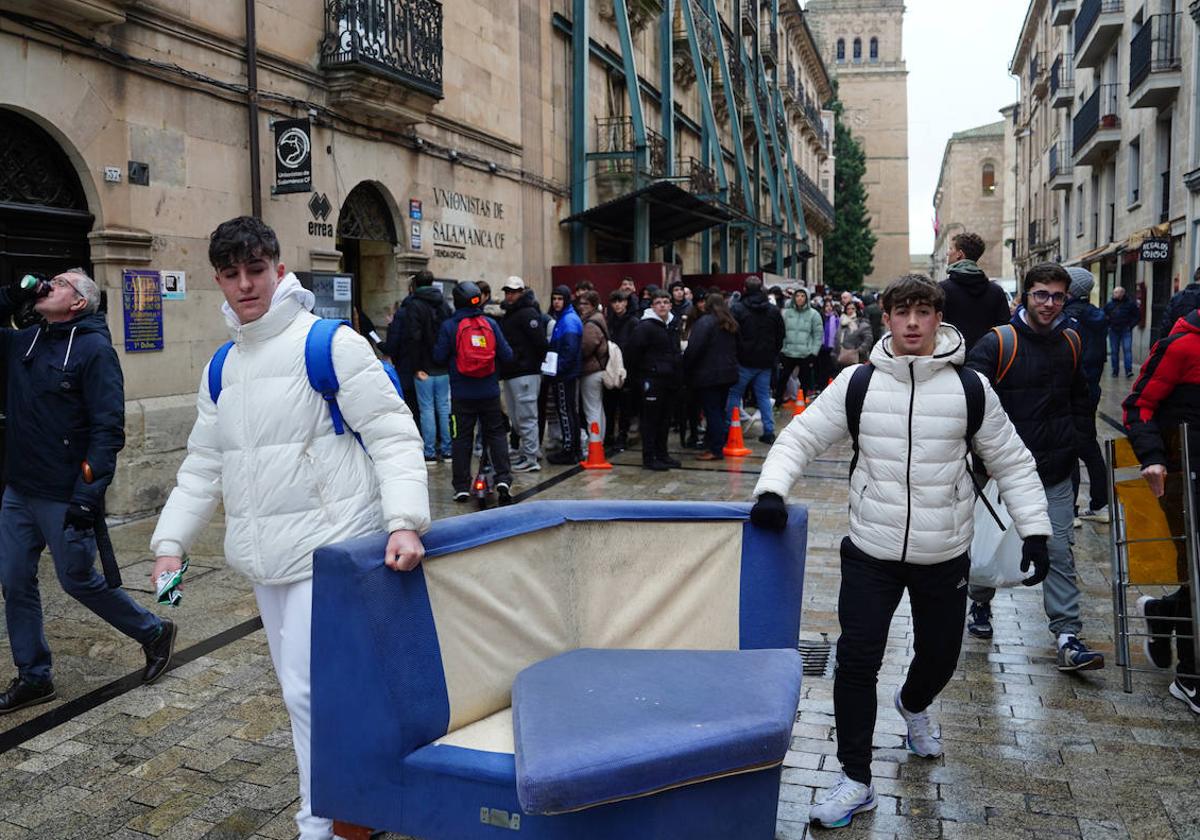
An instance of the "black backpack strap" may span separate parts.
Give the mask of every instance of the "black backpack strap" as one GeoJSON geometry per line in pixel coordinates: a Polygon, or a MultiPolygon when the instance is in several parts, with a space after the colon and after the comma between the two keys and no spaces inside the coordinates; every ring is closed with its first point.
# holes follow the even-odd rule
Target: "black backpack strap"
{"type": "Polygon", "coordinates": [[[970,460],[973,439],[981,427],[984,415],[986,397],[982,382],[973,370],[963,367],[955,367],[962,385],[966,403],[967,423],[965,439],[967,447],[966,452],[967,470],[972,480],[977,498],[983,501],[986,508],[1003,533],[1006,528],[984,493],[974,472],[970,460]]]}
{"type": "Polygon", "coordinates": [[[853,449],[853,456],[850,464],[849,475],[852,476],[857,464],[859,453],[859,435],[861,416],[866,395],[870,380],[874,372],[874,367],[870,364],[861,364],[853,373],[847,388],[845,400],[845,406],[848,430],[852,441],[853,449]]]}

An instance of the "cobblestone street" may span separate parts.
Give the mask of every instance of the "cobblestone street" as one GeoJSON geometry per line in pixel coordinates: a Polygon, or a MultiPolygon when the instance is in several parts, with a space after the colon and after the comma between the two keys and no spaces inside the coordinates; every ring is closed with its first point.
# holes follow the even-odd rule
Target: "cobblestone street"
{"type": "MultiPolygon", "coordinates": [[[[811,832],[806,823],[814,793],[836,778],[831,676],[806,676],[783,778],[776,837],[790,840],[807,836],[993,838],[1041,837],[1140,838],[1200,837],[1200,727],[1183,705],[1167,695],[1168,675],[1136,675],[1133,694],[1124,693],[1113,654],[1107,526],[1088,522],[1079,530],[1076,557],[1084,596],[1085,638],[1109,656],[1107,669],[1073,677],[1057,673],[1039,590],[1003,590],[995,600],[995,637],[990,644],[967,638],[956,676],[937,703],[946,756],[931,762],[913,757],[903,747],[904,727],[890,702],[912,648],[907,600],[896,614],[878,692],[880,703],[873,768],[880,807],[839,832],[811,832]]],[[[47,557],[41,566],[47,633],[54,652],[58,701],[6,717],[0,725],[0,840],[11,838],[292,838],[297,784],[287,719],[249,586],[221,562],[221,528],[214,524],[192,554],[183,605],[169,612],[181,627],[174,668],[151,688],[137,685],[141,651],[61,594],[47,557]]],[[[711,468],[694,461],[665,475],[642,471],[637,451],[616,456],[612,473],[554,469],[521,479],[518,498],[747,499],[766,448],[754,442],[755,456],[711,468]]],[[[836,641],[837,545],[844,532],[848,445],[830,452],[793,491],[792,500],[808,504],[811,517],[801,639],[836,641]]],[[[142,603],[150,604],[148,539],[154,521],[142,520],[112,530],[127,586],[142,603]]],[[[436,517],[464,512],[451,503],[448,464],[429,471],[436,517]]],[[[1111,419],[1119,416],[1118,394],[1106,395],[1100,410],[1111,419]]],[[[1112,436],[1115,428],[1101,419],[1101,435],[1112,436]]],[[[4,638],[5,680],[9,678],[8,646],[4,638]]]]}

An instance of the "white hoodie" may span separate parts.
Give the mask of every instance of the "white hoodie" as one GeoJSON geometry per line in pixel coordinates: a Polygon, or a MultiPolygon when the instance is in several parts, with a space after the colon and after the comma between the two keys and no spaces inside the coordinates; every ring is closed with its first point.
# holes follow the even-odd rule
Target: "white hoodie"
{"type": "Polygon", "coordinates": [[[316,318],[310,311],[314,297],[289,273],[277,287],[269,310],[260,318],[243,326],[226,302],[222,307],[234,344],[224,364],[219,402],[214,404],[209,393],[206,365],[197,397],[198,416],[188,441],[188,454],[178,472],[178,482],[161,514],[150,545],[156,556],[179,555],[189,548],[222,500],[226,514],[225,560],[256,583],[281,584],[302,580],[312,575],[312,551],[324,545],[385,530],[428,530],[430,519],[422,442],[410,413],[365,340],[349,329],[338,329],[333,342],[333,361],[340,387],[337,400],[348,426],[361,435],[366,452],[350,432],[336,436],[327,404],[308,382],[304,358],[305,339],[316,318]]]}
{"type": "MultiPolygon", "coordinates": [[[[892,356],[890,332],[872,349],[871,362],[876,368],[864,399],[859,428],[860,456],[850,482],[850,538],[860,550],[877,559],[932,564],[950,560],[968,551],[973,537],[974,487],[966,466],[966,401],[955,365],[961,366],[966,355],[962,336],[954,326],[942,325],[932,356],[892,356]]],[[[994,478],[1020,536],[1051,535],[1045,494],[1033,458],[1020,439],[987,380],[980,375],[985,395],[984,419],[972,442],[994,478]]],[[[858,364],[844,370],[806,411],[792,420],[771,448],[754,491],[756,497],[769,491],[784,497],[809,461],[849,435],[845,407],[848,384],[858,364]]]]}

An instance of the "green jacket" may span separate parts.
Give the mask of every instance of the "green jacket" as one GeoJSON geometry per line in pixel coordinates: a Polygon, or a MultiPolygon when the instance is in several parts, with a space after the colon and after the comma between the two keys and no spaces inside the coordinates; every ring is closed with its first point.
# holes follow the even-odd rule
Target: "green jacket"
{"type": "Polygon", "coordinates": [[[796,310],[793,301],[788,301],[782,313],[785,327],[785,336],[781,354],[790,358],[803,358],[817,355],[821,347],[823,334],[821,315],[810,306],[806,306],[803,311],[796,310]]]}

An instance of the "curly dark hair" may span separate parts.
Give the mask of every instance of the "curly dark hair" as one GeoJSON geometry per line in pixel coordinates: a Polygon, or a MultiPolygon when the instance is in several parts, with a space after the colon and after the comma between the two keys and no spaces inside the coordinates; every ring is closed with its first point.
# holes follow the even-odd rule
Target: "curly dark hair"
{"type": "Polygon", "coordinates": [[[952,240],[954,247],[962,252],[965,257],[972,261],[977,261],[983,254],[986,247],[982,238],[977,234],[969,232],[964,232],[954,236],[952,240]]]}
{"type": "Polygon", "coordinates": [[[943,312],[945,297],[944,292],[940,285],[932,281],[928,276],[920,274],[908,274],[894,280],[882,291],[881,302],[883,310],[890,315],[895,307],[925,304],[931,305],[936,312],[943,312]]]}
{"type": "Polygon", "coordinates": [[[265,259],[271,262],[279,262],[280,246],[275,231],[261,220],[250,216],[239,216],[221,223],[211,234],[208,254],[210,262],[217,271],[256,259],[265,259]]]}

